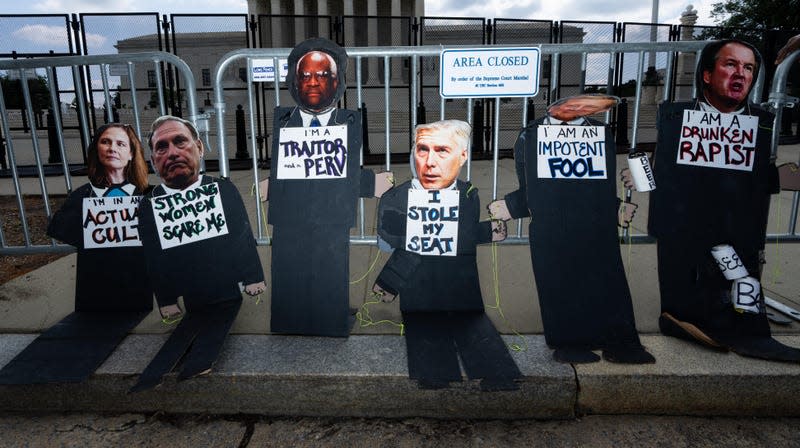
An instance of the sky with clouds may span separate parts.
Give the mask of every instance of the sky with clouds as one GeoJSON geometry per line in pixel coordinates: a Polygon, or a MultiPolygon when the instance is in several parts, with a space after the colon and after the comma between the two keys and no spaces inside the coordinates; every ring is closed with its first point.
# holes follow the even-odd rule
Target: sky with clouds
{"type": "MultiPolygon", "coordinates": [[[[426,2],[426,16],[439,16],[499,18],[517,18],[559,20],[635,22],[651,22],[652,3],[647,1],[623,0],[607,0],[600,2],[592,0],[430,0],[426,2]]],[[[160,0],[42,0],[14,1],[4,0],[3,14],[22,14],[100,12],[157,12],[162,14],[183,13],[245,13],[247,9],[247,0],[171,0],[167,2],[160,0]]],[[[681,13],[691,3],[698,12],[698,25],[712,25],[710,11],[714,3],[721,0],[702,0],[689,2],[685,0],[659,0],[659,23],[677,24],[681,13]]]]}

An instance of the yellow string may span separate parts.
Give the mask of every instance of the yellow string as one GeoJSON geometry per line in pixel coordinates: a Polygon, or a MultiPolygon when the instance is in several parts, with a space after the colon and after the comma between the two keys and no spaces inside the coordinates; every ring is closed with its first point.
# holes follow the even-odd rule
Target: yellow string
{"type": "Polygon", "coordinates": [[[376,298],[383,294],[380,294],[373,291],[369,293],[372,297],[372,300],[367,300],[364,302],[355,316],[359,323],[360,327],[364,327],[375,326],[383,324],[389,324],[398,327],[400,330],[400,335],[403,336],[405,327],[403,323],[399,323],[388,319],[378,320],[380,321],[374,321],[369,312],[368,305],[379,304],[382,302],[376,298]]]}
{"type": "Polygon", "coordinates": [[[523,351],[527,351],[528,347],[527,341],[525,339],[507,320],[501,307],[500,291],[499,286],[499,273],[497,251],[497,245],[494,241],[491,246],[492,256],[493,286],[495,298],[495,304],[485,306],[488,308],[497,310],[504,323],[511,329],[512,333],[518,337],[522,341],[522,345],[513,342],[507,345],[511,350],[520,352],[523,351]]]}
{"type": "Polygon", "coordinates": [[[378,250],[375,257],[367,271],[360,277],[358,279],[351,281],[350,282],[351,285],[356,284],[362,281],[367,278],[367,277],[373,270],[376,264],[379,259],[381,254],[380,250],[378,250]]]}
{"type": "Polygon", "coordinates": [[[165,325],[172,325],[177,323],[181,321],[183,317],[183,313],[174,318],[166,317],[162,317],[161,322],[165,325]]]}

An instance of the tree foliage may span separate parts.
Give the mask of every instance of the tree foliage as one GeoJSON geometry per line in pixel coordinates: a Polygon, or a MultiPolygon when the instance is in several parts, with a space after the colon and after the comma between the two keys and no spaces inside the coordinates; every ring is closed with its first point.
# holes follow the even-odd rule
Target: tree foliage
{"type": "MultiPolygon", "coordinates": [[[[37,112],[47,109],[51,106],[50,93],[46,78],[38,76],[35,78],[28,78],[27,81],[33,109],[37,112]]],[[[24,101],[22,87],[20,79],[12,79],[6,76],[1,76],[0,81],[2,84],[3,93],[5,104],[7,109],[24,109],[24,101]]]]}
{"type": "Polygon", "coordinates": [[[743,28],[757,30],[777,29],[782,30],[800,30],[800,0],[727,0],[713,5],[711,16],[715,23],[719,26],[727,28],[743,28]]]}

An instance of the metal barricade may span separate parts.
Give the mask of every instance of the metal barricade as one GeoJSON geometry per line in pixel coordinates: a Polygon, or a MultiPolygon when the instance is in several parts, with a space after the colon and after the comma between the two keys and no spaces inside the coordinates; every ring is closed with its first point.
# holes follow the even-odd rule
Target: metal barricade
{"type": "MultiPolygon", "coordinates": [[[[195,123],[197,109],[195,79],[188,65],[175,55],[163,52],[136,53],[81,56],[69,56],[16,60],[0,60],[0,71],[19,77],[24,103],[24,113],[29,123],[34,123],[34,112],[28,78],[44,79],[49,87],[50,105],[57,117],[54,121],[55,134],[60,160],[60,166],[67,193],[73,189],[69,163],[60,111],[61,107],[55,81],[58,71],[71,73],[75,89],[75,106],[80,129],[79,143],[82,153],[89,146],[90,138],[87,91],[91,90],[84,83],[87,71],[93,67],[99,67],[102,80],[102,95],[100,99],[104,106],[105,123],[114,121],[114,110],[108,70],[113,66],[131,81],[137,79],[137,67],[145,66],[154,68],[158,90],[158,113],[163,115],[166,111],[163,93],[162,65],[169,64],[179,73],[186,87],[187,106],[191,113],[187,118],[195,123]]],[[[16,139],[17,134],[11,132],[4,94],[0,85],[0,123],[8,154],[10,173],[16,197],[23,240],[21,245],[10,245],[3,234],[3,223],[0,221],[0,255],[19,255],[50,252],[66,252],[74,250],[71,246],[60,245],[51,239],[49,244],[33,244],[23,198],[16,147],[22,145],[21,139],[16,139]]],[[[45,213],[49,219],[52,214],[46,179],[46,168],[42,160],[40,140],[36,128],[32,127],[29,136],[29,143],[32,148],[34,165],[45,213]]],[[[131,82],[125,88],[132,103],[133,125],[137,135],[142,139],[142,121],[137,95],[136,82],[131,82]]],[[[48,168],[56,168],[52,164],[48,168]]]]}

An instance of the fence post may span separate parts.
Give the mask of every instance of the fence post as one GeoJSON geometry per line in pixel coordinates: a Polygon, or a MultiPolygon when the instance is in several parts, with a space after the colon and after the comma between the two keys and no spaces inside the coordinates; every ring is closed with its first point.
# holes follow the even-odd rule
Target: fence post
{"type": "MultiPolygon", "coordinates": [[[[362,101],[361,106],[362,134],[363,155],[370,154],[369,135],[368,124],[368,119],[366,103],[362,101]]],[[[388,114],[391,112],[387,109],[386,112],[388,114]]],[[[386,131],[389,132],[389,130],[386,131]]]]}
{"type": "Polygon", "coordinates": [[[47,133],[49,152],[48,163],[57,163],[61,162],[61,159],[58,142],[58,136],[56,130],[55,119],[56,119],[53,108],[49,108],[47,113],[46,120],[47,133]]]}
{"type": "Polygon", "coordinates": [[[484,121],[483,106],[480,100],[476,100],[473,105],[473,115],[472,113],[473,121],[472,144],[472,154],[484,152],[483,134],[484,132],[484,121]]]}
{"type": "Polygon", "coordinates": [[[246,159],[250,157],[247,151],[247,140],[243,107],[240,103],[237,107],[235,114],[236,144],[236,148],[235,159],[246,159]]]}
{"type": "Polygon", "coordinates": [[[617,125],[616,129],[615,142],[618,148],[627,148],[631,145],[628,139],[628,104],[626,99],[622,97],[621,101],[617,107],[617,125]]]}
{"type": "Polygon", "coordinates": [[[527,121],[529,122],[534,121],[536,117],[535,112],[535,106],[533,101],[534,100],[529,98],[527,101],[527,121]]]}
{"type": "Polygon", "coordinates": [[[419,124],[423,124],[427,122],[426,115],[426,111],[424,103],[424,101],[420,101],[418,106],[417,109],[417,125],[419,124]]]}

